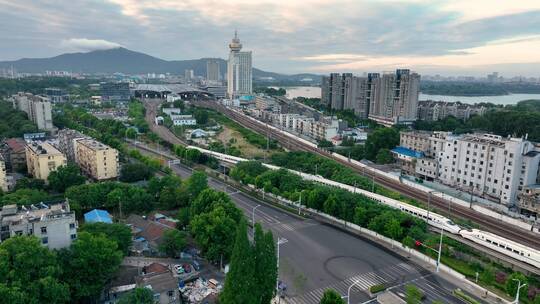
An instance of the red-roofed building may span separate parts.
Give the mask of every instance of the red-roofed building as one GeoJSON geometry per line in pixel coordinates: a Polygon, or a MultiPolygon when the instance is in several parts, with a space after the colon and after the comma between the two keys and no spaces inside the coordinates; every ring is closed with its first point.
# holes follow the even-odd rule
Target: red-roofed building
{"type": "Polygon", "coordinates": [[[4,141],[1,148],[1,154],[3,155],[5,162],[7,171],[16,171],[23,170],[26,166],[26,156],[25,151],[26,143],[23,139],[19,138],[9,138],[4,141]]]}

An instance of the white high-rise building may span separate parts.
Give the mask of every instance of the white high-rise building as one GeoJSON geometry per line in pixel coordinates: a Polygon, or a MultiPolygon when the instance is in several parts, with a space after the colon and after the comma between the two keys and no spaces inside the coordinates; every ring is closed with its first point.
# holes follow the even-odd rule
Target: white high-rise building
{"type": "Polygon", "coordinates": [[[227,86],[227,93],[229,98],[235,98],[242,95],[252,95],[252,55],[251,51],[247,52],[241,52],[242,46],[235,30],[235,35],[230,44],[229,45],[230,50],[228,63],[227,78],[228,83],[227,86]]]}

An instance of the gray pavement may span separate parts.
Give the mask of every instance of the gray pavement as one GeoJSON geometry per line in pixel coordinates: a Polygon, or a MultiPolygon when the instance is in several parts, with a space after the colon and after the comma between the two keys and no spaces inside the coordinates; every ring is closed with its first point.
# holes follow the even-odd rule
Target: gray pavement
{"type": "MultiPolygon", "coordinates": [[[[262,205],[255,210],[255,221],[261,223],[263,227],[272,231],[275,238],[286,238],[288,242],[280,246],[280,279],[287,284],[286,301],[290,303],[318,303],[324,291],[328,288],[333,288],[345,297],[348,288],[353,282],[358,282],[351,292],[351,303],[362,303],[371,299],[367,291],[371,285],[385,283],[391,286],[412,282],[425,292],[428,301],[441,300],[445,303],[463,303],[451,295],[454,285],[430,273],[416,264],[373,243],[311,219],[302,219],[279,209],[264,205],[261,201],[235,189],[216,179],[209,177],[209,186],[220,191],[226,191],[250,220],[254,206],[262,205]]],[[[174,164],[171,168],[182,177],[188,177],[192,169],[174,164]]]]}

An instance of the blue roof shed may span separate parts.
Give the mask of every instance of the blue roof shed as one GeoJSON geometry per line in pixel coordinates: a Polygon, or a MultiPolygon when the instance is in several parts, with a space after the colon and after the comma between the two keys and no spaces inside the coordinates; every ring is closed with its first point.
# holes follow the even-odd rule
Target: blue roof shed
{"type": "Polygon", "coordinates": [[[105,210],[95,209],[93,210],[88,212],[84,214],[85,222],[90,223],[95,222],[112,223],[112,219],[111,215],[105,210]]]}

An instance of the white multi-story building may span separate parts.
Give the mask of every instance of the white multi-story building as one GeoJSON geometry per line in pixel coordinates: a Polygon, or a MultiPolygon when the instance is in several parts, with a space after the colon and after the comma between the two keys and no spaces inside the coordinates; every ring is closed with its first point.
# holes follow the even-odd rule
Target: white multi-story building
{"type": "Polygon", "coordinates": [[[532,143],[522,138],[504,138],[500,136],[487,134],[476,134],[457,137],[448,137],[443,152],[439,153],[438,159],[439,165],[439,180],[445,184],[455,187],[470,190],[477,195],[484,196],[497,200],[506,205],[511,205],[515,203],[518,193],[523,187],[537,183],[540,158],[540,150],[532,143]]]}
{"type": "Polygon", "coordinates": [[[177,126],[181,126],[186,125],[186,126],[195,125],[197,124],[196,119],[191,115],[177,115],[171,114],[173,115],[169,115],[173,123],[173,125],[177,126]]]}
{"type": "Polygon", "coordinates": [[[230,44],[229,45],[230,50],[228,63],[227,78],[227,93],[229,98],[236,98],[243,95],[252,95],[252,55],[251,51],[247,52],[241,52],[242,46],[235,30],[235,35],[230,44]]]}
{"type": "Polygon", "coordinates": [[[48,98],[42,96],[19,92],[18,94],[12,95],[12,101],[14,108],[26,112],[28,116],[28,118],[36,124],[39,130],[52,131],[54,128],[52,120],[52,109],[51,104],[48,98]]]}
{"type": "Polygon", "coordinates": [[[2,207],[0,214],[0,242],[12,237],[22,235],[32,235],[38,238],[42,244],[50,249],[59,249],[69,247],[73,241],[77,239],[77,222],[75,218],[75,213],[70,211],[68,202],[58,204],[48,205],[42,203],[34,205],[28,206],[6,205],[2,207]]]}
{"type": "Polygon", "coordinates": [[[403,169],[418,176],[430,179],[437,180],[442,183],[506,205],[514,205],[520,192],[527,186],[539,184],[540,148],[533,143],[523,138],[507,138],[490,134],[477,134],[455,135],[445,132],[401,132],[400,137],[400,147],[393,150],[397,159],[401,155],[412,155],[416,152],[422,152],[407,162],[402,162],[403,169]]]}

